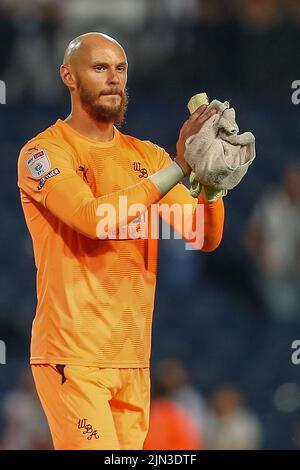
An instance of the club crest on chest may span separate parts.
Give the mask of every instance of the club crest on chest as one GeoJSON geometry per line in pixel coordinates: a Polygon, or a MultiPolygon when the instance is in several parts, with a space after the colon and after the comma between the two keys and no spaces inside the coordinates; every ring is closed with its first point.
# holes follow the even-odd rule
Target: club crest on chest
{"type": "Polygon", "coordinates": [[[133,162],[133,169],[134,171],[139,173],[139,178],[147,178],[148,176],[148,170],[144,167],[141,166],[141,162],[133,162]]]}

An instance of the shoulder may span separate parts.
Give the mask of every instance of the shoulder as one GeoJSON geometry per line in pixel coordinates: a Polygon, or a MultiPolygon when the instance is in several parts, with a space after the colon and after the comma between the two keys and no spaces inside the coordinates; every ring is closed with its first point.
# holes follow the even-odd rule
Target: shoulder
{"type": "Polygon", "coordinates": [[[29,176],[38,179],[43,174],[55,167],[64,167],[73,168],[74,165],[72,152],[69,145],[64,138],[58,125],[54,124],[38,134],[24,144],[20,151],[18,159],[18,174],[20,178],[29,176]]]}
{"type": "Polygon", "coordinates": [[[144,149],[143,150],[153,154],[157,154],[161,152],[164,152],[164,149],[160,147],[156,144],[148,140],[142,140],[127,134],[124,134],[120,132],[120,137],[123,142],[132,147],[140,149],[144,149]]]}
{"type": "Polygon", "coordinates": [[[34,152],[40,150],[42,146],[46,146],[50,148],[55,147],[60,148],[64,148],[67,150],[68,146],[66,141],[63,137],[60,127],[57,122],[50,126],[26,142],[21,149],[20,154],[21,155],[25,153],[29,154],[34,152]]]}
{"type": "Polygon", "coordinates": [[[19,164],[25,161],[26,162],[33,158],[37,159],[43,157],[56,157],[56,154],[61,159],[72,160],[72,151],[68,142],[64,137],[60,127],[57,122],[50,126],[26,142],[21,149],[19,155],[19,164]]]}
{"type": "Polygon", "coordinates": [[[165,149],[154,143],[148,140],[144,140],[138,139],[132,136],[119,133],[124,143],[125,141],[128,148],[129,146],[143,158],[145,164],[154,172],[158,171],[163,168],[170,165],[172,161],[169,155],[165,149]]]}

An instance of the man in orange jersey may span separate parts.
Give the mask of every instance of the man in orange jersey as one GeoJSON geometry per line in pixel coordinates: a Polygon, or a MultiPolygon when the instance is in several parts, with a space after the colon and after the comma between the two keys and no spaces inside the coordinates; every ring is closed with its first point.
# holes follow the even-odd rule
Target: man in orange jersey
{"type": "Polygon", "coordinates": [[[205,106],[193,113],[181,130],[177,146],[176,163],[159,146],[121,133],[115,126],[122,122],[126,108],[127,59],[124,50],[114,39],[99,33],[88,33],[75,39],[68,45],[61,68],[61,78],[70,91],[72,106],[71,114],[64,121],[60,120],[32,139],[21,150],[18,165],[18,181],[25,218],[32,238],[37,272],[37,308],[32,330],[31,361],[36,388],[46,415],[56,449],[142,449],[148,427],[149,409],[149,367],[152,319],[156,279],[157,237],[107,236],[120,233],[124,227],[135,226],[137,215],[128,210],[126,217],[120,210],[125,198],[128,209],[138,203],[148,213],[153,204],[190,204],[195,210],[201,205],[204,213],[204,233],[202,251],[213,251],[222,239],[224,212],[222,198],[210,205],[201,194],[198,200],[192,198],[186,188],[178,182],[191,171],[184,159],[185,139],[198,131],[214,111],[203,115],[205,106]],[[109,207],[116,213],[115,222],[108,220],[103,209],[109,207]]]}

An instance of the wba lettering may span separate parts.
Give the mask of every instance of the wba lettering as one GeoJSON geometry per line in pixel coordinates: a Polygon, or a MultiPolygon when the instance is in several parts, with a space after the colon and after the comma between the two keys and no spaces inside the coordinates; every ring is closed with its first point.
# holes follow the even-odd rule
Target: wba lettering
{"type": "Polygon", "coordinates": [[[139,178],[144,178],[148,177],[148,172],[146,168],[141,168],[141,163],[139,162],[133,162],[133,167],[134,171],[136,171],[140,173],[139,176],[139,178]]]}
{"type": "Polygon", "coordinates": [[[78,429],[83,429],[83,435],[88,435],[87,438],[87,440],[91,440],[94,436],[95,439],[99,439],[98,431],[93,429],[92,425],[88,423],[86,419],[79,419],[78,422],[78,429]]]}

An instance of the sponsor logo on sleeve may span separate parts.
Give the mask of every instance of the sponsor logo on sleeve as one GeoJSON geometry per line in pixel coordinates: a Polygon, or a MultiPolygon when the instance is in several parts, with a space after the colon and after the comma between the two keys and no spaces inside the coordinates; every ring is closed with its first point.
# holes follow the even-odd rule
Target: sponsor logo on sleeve
{"type": "Polygon", "coordinates": [[[39,150],[33,154],[27,159],[26,163],[31,175],[34,179],[38,179],[49,171],[50,167],[51,167],[49,159],[47,154],[45,150],[43,149],[39,150]]]}
{"type": "Polygon", "coordinates": [[[60,172],[58,168],[56,168],[52,170],[47,174],[43,177],[41,179],[37,187],[38,190],[41,190],[44,185],[48,179],[49,179],[59,174],[60,172]]]}

